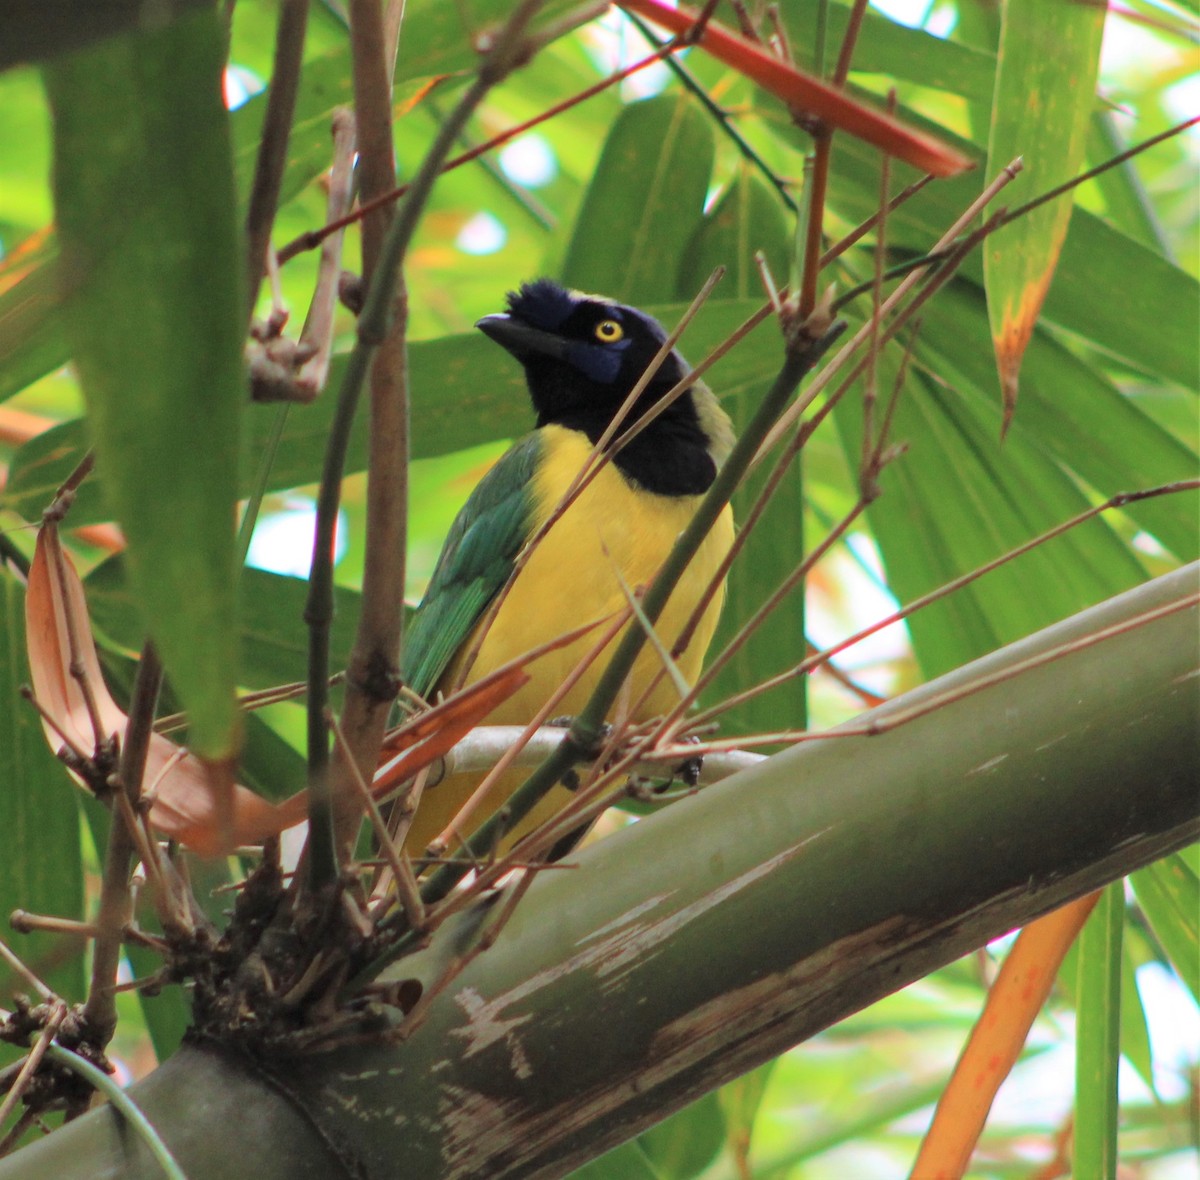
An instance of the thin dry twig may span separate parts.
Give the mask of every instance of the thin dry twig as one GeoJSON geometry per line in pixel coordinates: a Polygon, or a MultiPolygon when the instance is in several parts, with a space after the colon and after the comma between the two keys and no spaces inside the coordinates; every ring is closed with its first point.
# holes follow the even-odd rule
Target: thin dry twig
{"type": "Polygon", "coordinates": [[[6,1096],[0,1103],[0,1126],[6,1121],[29,1086],[49,1046],[68,1013],[67,1005],[59,1000],[53,1003],[53,1008],[6,1096]]]}
{"type": "MultiPolygon", "coordinates": [[[[311,400],[325,387],[332,353],[334,317],[337,306],[341,274],[342,232],[336,231],[328,236],[322,245],[316,284],[300,339],[301,351],[314,347],[316,351],[301,365],[294,384],[302,400],[311,400]]],[[[353,191],[356,126],[353,112],[345,107],[334,112],[332,125],[333,155],[327,201],[327,221],[337,221],[351,205],[353,191]]]]}
{"type": "Polygon", "coordinates": [[[820,258],[820,268],[824,268],[849,249],[870,232],[882,217],[889,215],[918,193],[935,178],[931,174],[926,174],[905,188],[880,209],[868,217],[853,230],[831,246],[820,258]]]}
{"type": "MultiPolygon", "coordinates": [[[[870,491],[873,499],[878,489],[873,481],[878,474],[871,472],[873,454],[877,456],[878,451],[873,440],[874,428],[874,415],[877,399],[878,358],[881,350],[879,335],[882,318],[879,311],[883,302],[883,278],[886,243],[887,218],[885,212],[879,218],[873,258],[872,316],[870,320],[873,332],[868,348],[868,366],[864,383],[862,436],[859,480],[864,496],[870,491]]],[[[880,182],[880,209],[886,211],[891,169],[891,157],[885,153],[881,159],[880,182]]],[[[889,92],[886,110],[890,114],[894,113],[896,102],[894,87],[889,92]]],[[[861,20],[861,8],[856,7],[856,12],[861,20]]]]}
{"type": "Polygon", "coordinates": [[[845,515],[797,565],[758,607],[705,670],[688,696],[681,702],[667,719],[671,725],[676,725],[684,719],[687,710],[701,693],[762,625],[766,619],[811,572],[816,565],[845,534],[866,509],[869,501],[862,495],[845,515]]]}
{"type": "MultiPolygon", "coordinates": [[[[347,759],[352,781],[358,791],[364,807],[370,819],[386,863],[391,870],[397,893],[410,927],[415,930],[424,929],[425,913],[414,874],[406,853],[393,840],[386,821],[370,789],[351,759],[347,759]]],[[[329,712],[329,722],[337,743],[344,747],[345,739],[336,714],[329,712]]]]}
{"type": "Polygon", "coordinates": [[[1200,607],[1200,592],[1182,598],[1053,648],[935,695],[916,704],[889,712],[860,724],[849,723],[827,731],[785,730],[703,742],[696,745],[665,746],[661,752],[666,756],[682,757],[699,752],[781,743],[797,744],[805,742],[879,736],[955,702],[1055,661],[1184,610],[1200,607]]]}
{"type": "Polygon", "coordinates": [[[51,990],[7,945],[4,941],[0,939],[0,957],[8,963],[9,967],[23,978],[46,1002],[54,1000],[54,994],[51,990]]]}
{"type": "Polygon", "coordinates": [[[1023,544],[956,578],[825,649],[821,652],[780,673],[695,714],[691,722],[702,725],[713,722],[722,713],[796,676],[808,673],[847,649],[941,599],[956,592],[994,570],[1106,511],[1121,508],[1131,503],[1188,490],[1200,489],[1200,480],[1186,480],[1132,493],[1121,493],[1036,536],[1023,544]]]}
{"type": "MultiPolygon", "coordinates": [[[[874,332],[871,323],[867,323],[846,343],[806,388],[804,396],[797,399],[780,418],[759,449],[756,463],[792,430],[797,420],[834,378],[843,366],[874,332]]],[[[951,248],[957,257],[963,257],[963,247],[974,244],[975,234],[960,240],[960,236],[1001,189],[1015,178],[1021,166],[1018,159],[1005,167],[942,236],[933,248],[933,254],[951,248]]],[[[921,280],[921,272],[914,272],[901,281],[880,307],[879,315],[888,316],[921,280]]],[[[951,264],[947,258],[934,274],[933,281],[937,280],[951,264]]],[[[997,214],[989,224],[990,230],[998,227],[1001,214],[997,214]]]]}
{"type": "Polygon", "coordinates": [[[20,933],[30,933],[34,931],[86,938],[93,938],[97,932],[96,924],[50,915],[41,915],[18,908],[11,913],[9,921],[13,929],[20,933]]]}

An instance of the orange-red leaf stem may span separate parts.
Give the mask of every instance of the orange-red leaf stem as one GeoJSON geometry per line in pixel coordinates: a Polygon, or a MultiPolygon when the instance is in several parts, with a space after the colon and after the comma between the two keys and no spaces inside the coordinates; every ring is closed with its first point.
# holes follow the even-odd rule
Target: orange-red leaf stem
{"type": "Polygon", "coordinates": [[[784,61],[711,20],[697,28],[697,15],[686,7],[670,8],[661,0],[620,0],[620,5],[685,38],[695,30],[695,42],[725,64],[738,71],[781,100],[908,163],[939,178],[955,175],[974,166],[972,161],[949,146],[849,96],[834,87],[784,61]]]}

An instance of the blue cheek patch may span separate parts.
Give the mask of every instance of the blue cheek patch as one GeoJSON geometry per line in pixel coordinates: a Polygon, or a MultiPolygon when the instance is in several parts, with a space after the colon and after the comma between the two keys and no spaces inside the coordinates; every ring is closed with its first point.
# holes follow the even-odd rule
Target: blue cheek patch
{"type": "Polygon", "coordinates": [[[624,353],[632,341],[628,338],[614,344],[604,345],[597,345],[580,342],[571,346],[567,355],[568,362],[589,379],[599,383],[610,384],[616,381],[621,369],[624,353]]]}

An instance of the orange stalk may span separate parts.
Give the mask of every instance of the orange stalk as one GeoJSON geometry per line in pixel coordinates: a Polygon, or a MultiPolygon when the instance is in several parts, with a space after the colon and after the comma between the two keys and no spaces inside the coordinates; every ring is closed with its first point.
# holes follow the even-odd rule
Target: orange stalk
{"type": "Polygon", "coordinates": [[[1015,1065],[1036,1016],[1044,1005],[1066,952],[1074,942],[1100,895],[1097,891],[1044,916],[1023,929],[1010,950],[939,1103],[910,1175],[910,1180],[956,1180],[964,1174],[998,1090],[1015,1065]]]}

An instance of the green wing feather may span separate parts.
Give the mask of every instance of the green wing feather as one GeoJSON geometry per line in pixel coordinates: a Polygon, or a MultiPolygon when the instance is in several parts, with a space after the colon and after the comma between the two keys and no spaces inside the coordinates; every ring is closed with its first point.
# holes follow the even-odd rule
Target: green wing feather
{"type": "Polygon", "coordinates": [[[533,509],[532,482],[541,451],[541,436],[535,432],[518,441],[481,480],[454,521],[423,600],[416,610],[406,633],[401,669],[405,683],[419,694],[427,696],[509,576],[517,556],[530,533],[533,509]]]}

